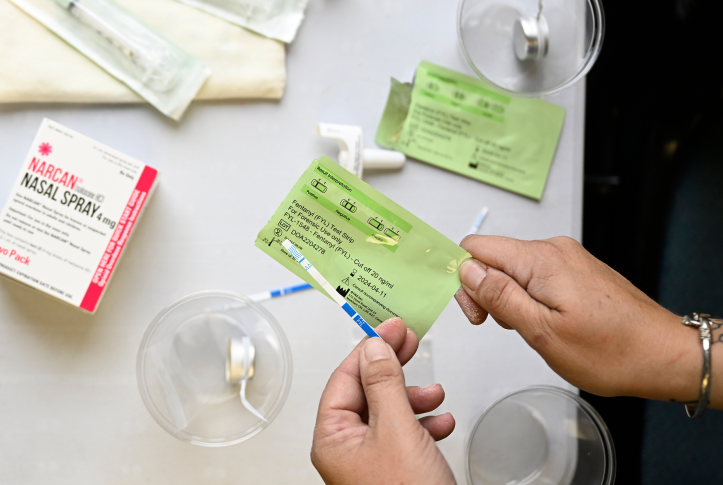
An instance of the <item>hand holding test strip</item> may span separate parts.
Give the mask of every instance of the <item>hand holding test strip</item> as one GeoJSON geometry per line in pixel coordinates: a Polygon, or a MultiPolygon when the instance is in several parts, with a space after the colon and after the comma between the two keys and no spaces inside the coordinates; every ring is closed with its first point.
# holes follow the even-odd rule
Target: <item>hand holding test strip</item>
{"type": "Polygon", "coordinates": [[[353,483],[359,485],[390,483],[452,485],[456,483],[450,468],[435,442],[447,438],[455,428],[455,418],[449,413],[433,415],[445,398],[444,388],[438,384],[422,387],[406,385],[402,368],[415,354],[419,343],[414,333],[409,331],[401,320],[394,318],[376,327],[381,338],[363,339],[332,374],[322,395],[318,411],[311,454],[312,462],[328,485],[353,483]]]}

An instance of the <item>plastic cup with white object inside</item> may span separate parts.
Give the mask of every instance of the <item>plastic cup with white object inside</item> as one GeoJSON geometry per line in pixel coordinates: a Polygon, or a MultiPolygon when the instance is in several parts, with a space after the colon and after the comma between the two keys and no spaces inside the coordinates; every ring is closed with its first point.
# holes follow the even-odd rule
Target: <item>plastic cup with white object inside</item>
{"type": "Polygon", "coordinates": [[[549,485],[612,485],[615,479],[616,465],[614,446],[609,432],[601,417],[588,403],[572,392],[552,386],[534,386],[514,391],[495,402],[482,414],[473,429],[468,444],[467,472],[469,483],[473,485],[549,485]]]}
{"type": "Polygon", "coordinates": [[[460,0],[457,23],[460,44],[464,56],[475,73],[505,91],[524,96],[540,96],[558,92],[582,79],[593,66],[601,50],[605,30],[603,9],[599,0],[460,0]]]}
{"type": "Polygon", "coordinates": [[[226,446],[246,440],[259,433],[270,424],[282,408],[289,391],[292,371],[291,352],[283,331],[273,316],[261,306],[244,296],[222,291],[206,291],[189,295],[169,305],[154,318],[142,339],[137,360],[137,375],[141,396],[148,410],[161,427],[181,440],[203,446],[226,446]],[[236,355],[241,355],[241,374],[229,373],[238,364],[236,355]]]}

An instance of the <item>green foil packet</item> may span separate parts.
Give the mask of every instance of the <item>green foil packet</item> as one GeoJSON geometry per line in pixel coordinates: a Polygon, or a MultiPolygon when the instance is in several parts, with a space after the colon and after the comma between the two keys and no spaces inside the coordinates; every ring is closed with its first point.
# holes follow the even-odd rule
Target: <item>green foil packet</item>
{"type": "Polygon", "coordinates": [[[422,62],[417,68],[413,85],[392,79],[392,85],[385,110],[375,138],[376,144],[402,152],[411,157],[460,174],[537,200],[541,198],[563,125],[565,109],[539,99],[517,98],[502,94],[486,82],[427,62],[422,62]]]}
{"type": "Polygon", "coordinates": [[[384,320],[398,316],[422,339],[460,287],[458,269],[462,262],[471,257],[466,251],[421,220],[328,158],[323,156],[309,166],[257,237],[255,245],[308,283],[329,296],[281,244],[288,238],[327,280],[369,324],[375,327],[384,320]]]}

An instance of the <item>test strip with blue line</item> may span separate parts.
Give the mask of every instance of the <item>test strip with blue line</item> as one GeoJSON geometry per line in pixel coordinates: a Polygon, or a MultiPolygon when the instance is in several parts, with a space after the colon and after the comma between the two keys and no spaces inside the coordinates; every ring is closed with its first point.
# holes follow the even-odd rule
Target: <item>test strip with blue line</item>
{"type": "Polygon", "coordinates": [[[375,331],[353,308],[318,271],[313,266],[287,238],[282,244],[297,262],[301,264],[304,269],[308,272],[317,283],[319,283],[334,301],[341,306],[354,322],[370,337],[380,337],[375,331]]]}
{"type": "Polygon", "coordinates": [[[249,296],[250,299],[257,302],[267,300],[288,294],[297,292],[313,288],[313,286],[307,283],[302,283],[295,285],[286,287],[260,293],[255,294],[249,296]]]}
{"type": "Polygon", "coordinates": [[[489,211],[488,207],[483,207],[480,212],[475,221],[471,227],[469,234],[478,234],[480,227],[482,223],[486,217],[489,211]]]}

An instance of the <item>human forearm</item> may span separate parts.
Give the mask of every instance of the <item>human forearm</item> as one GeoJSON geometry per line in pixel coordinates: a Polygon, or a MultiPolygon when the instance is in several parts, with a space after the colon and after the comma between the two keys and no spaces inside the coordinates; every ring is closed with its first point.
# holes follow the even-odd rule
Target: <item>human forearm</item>
{"type": "MultiPolygon", "coordinates": [[[[703,346],[699,329],[680,325],[685,332],[679,331],[678,348],[680,353],[685,353],[685,357],[681,359],[678,375],[685,381],[694,383],[693,388],[676,394],[672,392],[676,387],[670,384],[671,394],[670,401],[685,403],[696,403],[700,397],[703,374],[703,346]]],[[[710,349],[711,355],[711,367],[709,389],[709,401],[708,408],[723,409],[723,320],[714,320],[710,322],[712,336],[710,349]]],[[[682,320],[682,317],[676,317],[679,324],[682,320]]]]}
{"type": "MultiPolygon", "coordinates": [[[[695,402],[699,399],[703,359],[702,345],[697,330],[681,324],[682,318],[661,307],[619,274],[587,253],[578,243],[564,237],[541,241],[522,241],[490,236],[470,236],[461,243],[476,259],[462,265],[460,272],[464,293],[456,296],[472,323],[481,324],[488,311],[504,328],[513,328],[534,348],[559,375],[574,385],[595,394],[606,396],[624,395],[678,402],[695,402]]],[[[711,407],[723,408],[723,324],[715,323],[713,329],[711,407]]]]}
{"type": "Polygon", "coordinates": [[[712,354],[711,359],[712,368],[711,379],[710,407],[723,410],[723,319],[717,319],[712,322],[713,329],[712,336],[713,338],[711,350],[712,354]]]}
{"type": "MultiPolygon", "coordinates": [[[[646,329],[634,340],[633,351],[640,357],[634,360],[640,364],[639,373],[634,371],[619,394],[682,403],[696,403],[700,397],[703,366],[703,348],[698,329],[683,325],[681,317],[661,308],[660,311],[649,311],[647,315],[646,329]]],[[[711,378],[709,400],[709,407],[723,410],[723,325],[714,322],[711,326],[713,331],[711,350],[711,378]]]]}

